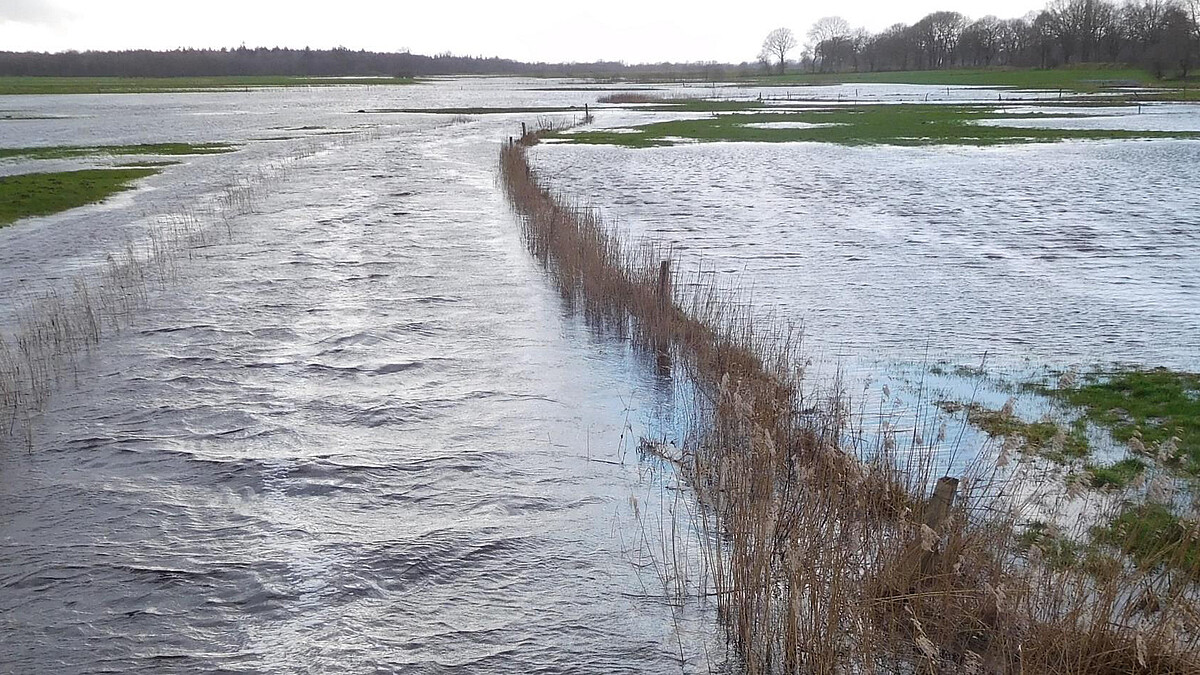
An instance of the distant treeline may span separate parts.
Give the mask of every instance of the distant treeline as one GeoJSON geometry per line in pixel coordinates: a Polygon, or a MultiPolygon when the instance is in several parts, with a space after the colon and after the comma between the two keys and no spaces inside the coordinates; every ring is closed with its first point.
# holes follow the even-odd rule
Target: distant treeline
{"type": "MultiPolygon", "coordinates": [[[[1000,19],[992,15],[974,21],[955,11],[932,12],[913,25],[896,24],[877,34],[854,28],[838,16],[822,18],[811,27],[800,65],[805,69],[824,72],[909,70],[1001,66],[1046,68],[1077,63],[1121,63],[1145,68],[1157,77],[1187,76],[1200,60],[1200,0],[1130,0],[1121,6],[1108,0],[1054,0],[1044,10],[1014,19],[1000,19]]],[[[769,69],[771,54],[763,53],[759,61],[769,69]]]]}
{"type": "MultiPolygon", "coordinates": [[[[660,64],[628,65],[618,62],[571,63],[564,64],[528,63],[508,59],[444,55],[428,56],[405,52],[391,53],[360,51],[338,48],[327,50],[241,47],[234,49],[197,49],[64,52],[60,53],[0,52],[0,76],[206,77],[215,76],[308,76],[316,77],[369,76],[405,77],[447,75],[626,76],[644,74],[666,75],[698,79],[712,79],[731,75],[739,67],[710,64],[660,64]]],[[[740,69],[748,75],[752,67],[745,63],[740,69]]]]}

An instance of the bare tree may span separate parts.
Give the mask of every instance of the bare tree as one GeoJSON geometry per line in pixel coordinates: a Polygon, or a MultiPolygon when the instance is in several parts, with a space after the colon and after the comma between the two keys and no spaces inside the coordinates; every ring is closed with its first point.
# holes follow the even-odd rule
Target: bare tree
{"type": "Polygon", "coordinates": [[[829,16],[818,19],[808,31],[808,38],[816,45],[829,40],[848,38],[852,32],[850,25],[845,19],[837,16],[829,16]]]}
{"type": "Polygon", "coordinates": [[[814,50],[814,57],[819,61],[822,70],[838,70],[847,61],[854,57],[853,29],[845,19],[835,16],[829,16],[818,19],[809,30],[807,35],[814,50]]]}
{"type": "Polygon", "coordinates": [[[1200,0],[1184,0],[1182,7],[1190,20],[1192,36],[1196,43],[1197,55],[1200,56],[1200,0]]]}
{"type": "Polygon", "coordinates": [[[762,45],[762,52],[769,55],[778,61],[780,75],[785,71],[787,53],[797,46],[797,42],[791,30],[786,28],[776,28],[768,34],[762,45]]]}
{"type": "Polygon", "coordinates": [[[987,16],[972,23],[963,29],[958,46],[963,62],[972,65],[991,66],[997,58],[1000,51],[1002,38],[1005,27],[1003,22],[994,16],[987,16]]]}
{"type": "Polygon", "coordinates": [[[939,11],[930,14],[914,25],[920,47],[925,57],[926,67],[933,69],[950,66],[952,57],[966,23],[966,18],[960,13],[948,11],[939,11]]]}

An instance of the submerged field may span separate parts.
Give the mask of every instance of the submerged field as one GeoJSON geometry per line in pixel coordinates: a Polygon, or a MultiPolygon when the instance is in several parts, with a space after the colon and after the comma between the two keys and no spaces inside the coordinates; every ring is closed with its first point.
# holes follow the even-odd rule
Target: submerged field
{"type": "Polygon", "coordinates": [[[1045,127],[1017,127],[1004,124],[1013,121],[1069,119],[1079,115],[1069,112],[1011,111],[991,106],[901,105],[870,105],[803,111],[767,112],[762,105],[752,112],[716,114],[700,119],[676,120],[642,125],[626,129],[585,131],[550,135],[554,139],[583,144],[604,144],[631,147],[650,147],[690,142],[739,141],[766,142],[820,142],[847,145],[985,145],[1109,139],[1200,138],[1200,131],[1140,131],[1113,129],[1076,129],[1045,127]]]}
{"type": "Polygon", "coordinates": [[[22,119],[0,125],[5,171],[35,173],[48,163],[159,162],[159,138],[182,139],[181,158],[219,137],[239,152],[194,156],[104,208],[81,208],[0,231],[0,384],[0,412],[13,430],[0,445],[0,580],[0,604],[8,608],[0,661],[29,671],[155,668],[162,658],[190,670],[468,669],[480,672],[740,672],[770,669],[769,643],[791,664],[835,665],[875,653],[950,672],[982,653],[1034,671],[1066,653],[1084,666],[1167,671],[1183,633],[1111,629],[1088,587],[1127,608],[1127,587],[1154,587],[1159,610],[1116,617],[1152,627],[1183,610],[1187,583],[1157,586],[1164,570],[1184,580],[1198,565],[1190,514],[1160,497],[1183,497],[1194,445],[1195,335],[1200,334],[1194,185],[1200,182],[1197,112],[1189,107],[989,110],[995,91],[878,86],[862,96],[955,104],[835,107],[856,90],[823,87],[824,109],[756,98],[697,101],[695,90],[665,87],[623,103],[575,82],[469,79],[410,87],[338,87],[182,97],[167,109],[153,96],[0,101],[22,119]],[[1054,487],[1006,525],[982,537],[971,506],[990,503],[1000,485],[1054,487]],[[549,246],[571,221],[604,213],[624,242],[660,241],[653,255],[622,258],[600,236],[549,246]],[[497,150],[526,127],[579,123],[586,105],[591,125],[529,149],[530,171],[512,160],[498,174],[497,150]],[[941,476],[962,478],[952,518],[921,531],[928,488],[941,476]],[[741,326],[714,350],[710,323],[741,326]],[[846,418],[818,418],[841,390],[846,418]],[[612,272],[612,261],[638,266],[633,283],[612,272]],[[814,438],[803,431],[814,418],[833,422],[814,438]],[[545,198],[596,210],[546,208],[545,198]],[[915,564],[878,565],[893,553],[915,564]],[[717,429],[699,449],[692,433],[717,429]],[[1179,460],[1157,459],[1174,442],[1179,460]]]}

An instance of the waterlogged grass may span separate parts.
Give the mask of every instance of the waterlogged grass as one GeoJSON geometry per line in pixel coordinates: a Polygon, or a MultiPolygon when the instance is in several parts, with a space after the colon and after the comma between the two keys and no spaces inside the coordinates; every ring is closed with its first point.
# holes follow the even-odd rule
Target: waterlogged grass
{"type": "Polygon", "coordinates": [[[1100,489],[1107,488],[1114,488],[1123,489],[1129,485],[1145,472],[1146,466],[1144,461],[1135,457],[1130,457],[1108,465],[1098,465],[1088,464],[1085,468],[1088,474],[1091,487],[1100,489]]]}
{"type": "Polygon", "coordinates": [[[48,215],[103,200],[115,193],[129,189],[135,180],[155,174],[157,170],[150,168],[128,168],[124,169],[95,169],[65,172],[24,174],[0,177],[0,226],[8,225],[22,218],[48,215]]]}
{"type": "Polygon", "coordinates": [[[1150,73],[1139,69],[1092,67],[1073,67],[1050,69],[993,68],[853,73],[802,73],[758,78],[756,83],[768,85],[809,85],[863,83],[996,87],[1027,89],[1041,89],[1092,92],[1114,87],[1143,86],[1160,86],[1165,83],[1152,77],[1150,73]]]}
{"type": "Polygon", "coordinates": [[[40,159],[66,159],[102,155],[122,156],[127,155],[164,155],[169,156],[222,154],[237,150],[237,146],[224,143],[191,144],[187,143],[159,143],[153,144],[98,146],[62,146],[7,148],[0,148],[0,159],[13,158],[40,159]]]}
{"type": "Polygon", "coordinates": [[[1200,138],[1198,132],[1159,132],[1087,129],[1021,128],[975,124],[982,120],[1051,119],[1075,117],[1072,113],[1004,112],[989,106],[910,105],[875,105],[781,113],[757,113],[714,115],[704,119],[667,121],[635,127],[633,132],[618,133],[604,130],[548,135],[579,144],[605,144],[639,148],[671,145],[680,142],[748,141],[763,142],[821,142],[855,146],[876,144],[910,146],[939,145],[972,145],[977,146],[1058,141],[1077,139],[1200,138]],[[801,128],[764,128],[756,125],[778,123],[814,125],[801,128]]]}
{"type": "Polygon", "coordinates": [[[1108,430],[1116,439],[1127,443],[1137,451],[1161,457],[1168,463],[1191,475],[1200,475],[1200,375],[1159,369],[1090,376],[1079,386],[1045,390],[1048,394],[1082,410],[1088,420],[1108,430]]]}
{"type": "Polygon", "coordinates": [[[73,77],[9,77],[0,77],[0,95],[47,94],[147,93],[191,92],[202,91],[241,91],[256,88],[328,86],[351,85],[401,85],[412,84],[415,80],[408,78],[332,78],[265,76],[195,77],[161,78],[73,77]]]}
{"type": "Polygon", "coordinates": [[[1029,557],[1034,546],[1038,548],[1037,555],[1053,569],[1079,569],[1096,578],[1112,577],[1123,563],[1111,553],[1119,552],[1139,566],[1153,568],[1162,566],[1183,572],[1194,578],[1200,578],[1200,534],[1195,523],[1186,522],[1166,506],[1154,503],[1125,503],[1108,522],[1088,530],[1083,538],[1077,541],[1061,534],[1043,522],[1033,522],[1017,538],[1017,550],[1029,557]]]}
{"type": "Polygon", "coordinates": [[[1097,542],[1116,546],[1142,566],[1156,567],[1162,565],[1183,571],[1195,578],[1200,578],[1200,537],[1195,523],[1186,523],[1168,508],[1160,504],[1149,503],[1137,505],[1128,505],[1106,526],[1095,530],[1092,535],[1097,542]]]}
{"type": "Polygon", "coordinates": [[[939,408],[948,413],[955,414],[965,411],[967,422],[993,438],[1012,439],[1018,442],[1023,450],[1032,451],[1060,462],[1073,458],[1087,457],[1091,449],[1083,430],[1078,427],[1067,429],[1050,420],[1026,422],[1007,409],[993,410],[976,403],[962,403],[951,401],[944,401],[937,404],[939,408]]]}

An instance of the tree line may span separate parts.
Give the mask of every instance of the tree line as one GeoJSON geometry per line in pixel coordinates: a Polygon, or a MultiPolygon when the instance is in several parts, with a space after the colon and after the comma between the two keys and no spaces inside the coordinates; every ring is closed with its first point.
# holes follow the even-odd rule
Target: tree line
{"type": "MultiPolygon", "coordinates": [[[[853,26],[836,15],[820,19],[809,29],[799,64],[803,69],[820,72],[922,70],[962,67],[987,67],[998,66],[1046,68],[1072,64],[1102,62],[1143,67],[1158,78],[1175,76],[1186,78],[1200,61],[1200,0],[1129,0],[1120,5],[1109,0],[1054,0],[1041,11],[1010,20],[989,16],[973,20],[956,11],[934,11],[912,25],[898,23],[876,34],[853,26]]],[[[758,60],[764,69],[783,71],[787,65],[786,54],[799,45],[789,28],[773,30],[764,42],[758,60]]]]}
{"type": "Polygon", "coordinates": [[[447,53],[430,56],[407,52],[378,52],[340,48],[331,49],[249,48],[243,46],[235,49],[179,49],[167,51],[136,50],[114,51],[71,51],[56,53],[28,52],[0,52],[0,76],[143,77],[297,76],[310,77],[407,77],[453,75],[606,76],[664,75],[688,79],[716,79],[733,74],[739,68],[711,63],[664,63],[631,65],[620,62],[601,61],[586,63],[531,63],[494,57],[459,56],[447,53]]]}

